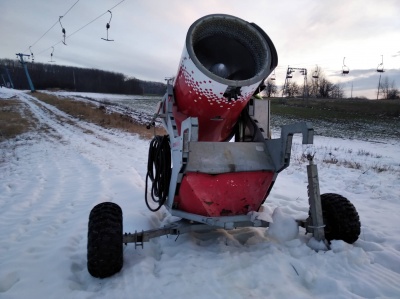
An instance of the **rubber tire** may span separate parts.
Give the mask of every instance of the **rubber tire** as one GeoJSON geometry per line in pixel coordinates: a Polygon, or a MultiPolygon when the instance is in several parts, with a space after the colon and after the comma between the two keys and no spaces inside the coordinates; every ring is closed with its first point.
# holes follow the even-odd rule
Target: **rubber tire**
{"type": "MultiPolygon", "coordinates": [[[[358,213],[352,203],[346,198],[338,194],[331,193],[321,194],[321,201],[323,216],[325,227],[325,239],[329,241],[334,240],[342,240],[350,244],[354,243],[358,238],[360,234],[361,226],[358,213]]],[[[312,223],[311,210],[309,213],[309,223],[312,223]]]]}
{"type": "Polygon", "coordinates": [[[122,211],[117,204],[109,202],[104,202],[95,206],[90,213],[88,227],[87,260],[87,267],[90,274],[95,277],[100,278],[105,278],[111,276],[120,271],[123,265],[123,238],[122,211]]]}

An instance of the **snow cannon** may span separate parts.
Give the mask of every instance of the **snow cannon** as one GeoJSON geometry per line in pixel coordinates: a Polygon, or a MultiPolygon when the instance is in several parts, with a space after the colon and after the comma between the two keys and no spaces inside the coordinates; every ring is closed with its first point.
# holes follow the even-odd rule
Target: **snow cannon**
{"type": "Polygon", "coordinates": [[[245,21],[233,16],[219,14],[205,16],[192,24],[187,33],[185,43],[178,70],[173,87],[176,104],[173,111],[179,135],[182,122],[189,117],[197,117],[199,125],[198,141],[225,141],[231,138],[236,124],[240,114],[247,104],[254,93],[277,65],[277,53],[271,40],[261,28],[256,25],[245,21]]]}
{"type": "MultiPolygon", "coordinates": [[[[132,243],[141,247],[151,239],[165,235],[179,235],[191,232],[204,232],[220,229],[230,230],[245,227],[268,227],[269,223],[261,209],[272,189],[279,173],[290,165],[292,137],[297,133],[302,134],[302,144],[312,144],[314,131],[310,123],[302,122],[281,126],[280,138],[272,138],[270,127],[270,100],[256,100],[255,95],[262,90],[264,81],[277,65],[278,58],[274,45],[266,33],[257,25],[229,15],[213,14],[199,19],[190,26],[176,77],[168,79],[166,92],[159,104],[150,126],[159,118],[168,135],[154,137],[149,146],[145,191],[145,202],[150,211],[155,212],[163,208],[179,220],[162,227],[133,233],[123,233],[122,209],[116,204],[109,202],[100,203],[93,208],[89,216],[87,265],[90,275],[101,278],[111,276],[119,271],[123,264],[123,244],[132,243]]],[[[305,219],[295,221],[318,241],[324,241],[329,248],[329,240],[337,239],[352,243],[356,241],[360,233],[360,223],[358,214],[351,202],[341,195],[330,193],[320,195],[317,167],[314,163],[312,155],[308,155],[309,164],[307,165],[309,214],[305,219]]]]}

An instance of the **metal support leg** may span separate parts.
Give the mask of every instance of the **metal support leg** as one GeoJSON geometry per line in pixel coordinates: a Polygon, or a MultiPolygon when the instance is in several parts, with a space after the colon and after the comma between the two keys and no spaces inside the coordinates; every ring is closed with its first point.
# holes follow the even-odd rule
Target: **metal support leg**
{"type": "Polygon", "coordinates": [[[325,241],[324,227],[325,227],[323,220],[322,208],[321,203],[319,184],[318,174],[317,167],[313,162],[313,156],[309,155],[307,157],[309,161],[309,165],[307,166],[308,182],[309,203],[311,212],[312,224],[307,227],[311,228],[313,233],[314,238],[318,241],[325,241]]]}

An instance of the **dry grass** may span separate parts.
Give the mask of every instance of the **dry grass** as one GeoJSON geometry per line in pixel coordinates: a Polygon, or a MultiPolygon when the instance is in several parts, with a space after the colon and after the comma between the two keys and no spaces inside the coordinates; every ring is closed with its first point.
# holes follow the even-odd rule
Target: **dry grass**
{"type": "Polygon", "coordinates": [[[271,102],[273,112],[278,114],[291,115],[304,118],[331,119],[335,120],[339,119],[348,120],[355,120],[359,119],[368,120],[373,120],[378,117],[392,119],[400,116],[400,100],[366,100],[344,99],[311,99],[305,100],[294,98],[274,98],[271,102]]]}
{"type": "Polygon", "coordinates": [[[19,135],[29,131],[35,128],[36,121],[33,116],[24,104],[20,101],[16,99],[10,99],[6,100],[0,100],[0,141],[13,138],[19,135]]]}
{"type": "MultiPolygon", "coordinates": [[[[139,123],[127,115],[116,113],[108,113],[107,110],[90,103],[78,101],[66,98],[59,98],[53,95],[37,92],[34,96],[40,100],[53,106],[54,106],[68,114],[81,120],[91,122],[106,128],[112,128],[138,134],[143,138],[149,139],[153,137],[154,132],[153,129],[148,130],[145,125],[139,123]]],[[[156,128],[156,134],[161,135],[166,133],[162,128],[156,128]]]]}

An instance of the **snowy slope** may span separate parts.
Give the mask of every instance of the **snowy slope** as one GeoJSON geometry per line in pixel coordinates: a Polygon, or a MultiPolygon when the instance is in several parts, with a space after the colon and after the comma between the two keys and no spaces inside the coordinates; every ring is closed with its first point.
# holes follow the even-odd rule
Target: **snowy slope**
{"type": "Polygon", "coordinates": [[[124,247],[124,266],[120,273],[102,280],[91,277],[86,268],[87,219],[92,206],[104,201],[111,201],[120,205],[124,213],[124,230],[128,232],[159,227],[173,220],[164,209],[154,214],[147,210],[144,201],[144,179],[146,171],[148,141],[133,135],[105,129],[79,121],[23,92],[1,88],[0,101],[15,96],[28,105],[46,133],[32,133],[0,144],[0,298],[281,298],[400,298],[400,169],[399,142],[395,140],[380,140],[374,143],[317,136],[313,148],[302,146],[296,137],[292,152],[291,166],[281,173],[263,209],[275,222],[271,229],[251,228],[209,233],[195,233],[174,237],[162,237],[145,244],[144,249],[136,248],[131,243],[124,247]],[[320,176],[321,193],[334,192],[349,198],[359,211],[362,227],[360,239],[352,245],[334,240],[331,251],[316,251],[311,248],[316,243],[301,229],[293,236],[291,218],[305,218],[308,214],[306,163],[301,154],[315,150],[320,176]]]}

